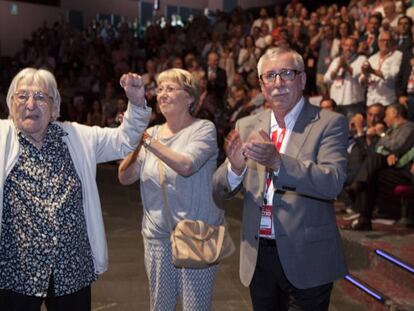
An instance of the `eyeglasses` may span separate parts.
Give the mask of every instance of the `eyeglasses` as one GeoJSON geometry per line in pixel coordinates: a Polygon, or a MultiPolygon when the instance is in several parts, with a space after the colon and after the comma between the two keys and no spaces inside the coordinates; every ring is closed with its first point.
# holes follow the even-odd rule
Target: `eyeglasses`
{"type": "Polygon", "coordinates": [[[277,76],[278,76],[282,79],[281,80],[285,82],[289,81],[293,81],[298,74],[302,73],[303,72],[298,70],[292,69],[284,69],[279,72],[268,72],[261,75],[260,74],[260,78],[264,83],[268,84],[273,83],[276,81],[277,76]]]}
{"type": "Polygon", "coordinates": [[[173,92],[181,90],[185,90],[181,88],[176,88],[169,86],[165,86],[167,87],[160,87],[156,88],[155,92],[156,92],[157,96],[158,95],[165,91],[167,94],[171,94],[173,92]]]}
{"type": "Polygon", "coordinates": [[[46,104],[48,100],[53,98],[47,94],[40,91],[31,92],[27,91],[16,91],[14,94],[13,99],[14,97],[18,104],[26,104],[30,97],[32,97],[35,102],[39,104],[46,104]]]}

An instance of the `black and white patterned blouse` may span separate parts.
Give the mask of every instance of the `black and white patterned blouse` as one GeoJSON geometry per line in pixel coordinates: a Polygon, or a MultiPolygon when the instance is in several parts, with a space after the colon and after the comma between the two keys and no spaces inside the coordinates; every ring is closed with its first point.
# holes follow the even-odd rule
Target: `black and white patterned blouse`
{"type": "Polygon", "coordinates": [[[16,164],[8,175],[4,185],[4,197],[0,241],[0,288],[12,290],[19,293],[32,296],[45,297],[51,276],[53,275],[55,296],[60,296],[75,292],[86,286],[90,285],[97,277],[94,270],[91,248],[88,239],[82,201],[82,188],[81,181],[76,171],[68,149],[62,138],[66,133],[58,125],[50,124],[41,150],[36,149],[23,134],[19,132],[20,153],[16,164]]]}

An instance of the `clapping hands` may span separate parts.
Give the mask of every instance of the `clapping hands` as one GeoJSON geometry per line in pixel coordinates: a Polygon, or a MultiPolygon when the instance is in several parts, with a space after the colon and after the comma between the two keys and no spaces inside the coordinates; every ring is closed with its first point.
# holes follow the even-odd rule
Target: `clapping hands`
{"type": "Polygon", "coordinates": [[[281,162],[281,157],[274,144],[267,133],[262,128],[257,132],[252,132],[249,136],[246,143],[242,142],[240,135],[236,130],[230,132],[226,140],[224,148],[232,169],[237,175],[241,174],[245,168],[247,159],[254,161],[272,170],[278,170],[281,162]]]}
{"type": "Polygon", "coordinates": [[[367,61],[362,65],[361,70],[364,75],[368,75],[372,73],[373,71],[373,70],[369,62],[367,61]]]}
{"type": "Polygon", "coordinates": [[[266,167],[267,168],[275,171],[279,169],[281,161],[281,157],[273,142],[270,138],[268,133],[262,129],[260,129],[259,132],[252,132],[249,136],[247,141],[244,145],[244,154],[247,158],[252,160],[266,167]]]}
{"type": "Polygon", "coordinates": [[[232,171],[238,175],[241,175],[246,165],[246,159],[244,155],[243,147],[243,143],[240,136],[239,132],[233,129],[228,135],[225,141],[224,148],[226,154],[231,166],[232,171]]]}

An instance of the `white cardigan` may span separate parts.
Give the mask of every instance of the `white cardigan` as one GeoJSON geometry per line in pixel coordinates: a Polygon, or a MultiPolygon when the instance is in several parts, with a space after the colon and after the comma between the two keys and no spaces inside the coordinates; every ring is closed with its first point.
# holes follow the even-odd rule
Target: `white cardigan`
{"type": "MultiPolygon", "coordinates": [[[[96,274],[101,274],[107,270],[108,262],[107,246],[100,201],[96,180],[96,164],[123,158],[136,147],[142,134],[148,125],[151,113],[151,108],[142,108],[129,104],[121,126],[117,128],[103,128],[95,126],[92,127],[70,122],[56,122],[68,135],[62,137],[68,147],[73,163],[82,183],[83,204],[88,236],[92,252],[95,270],[96,274]]],[[[13,121],[9,120],[0,120],[0,236],[3,206],[4,182],[19,157],[19,143],[16,128],[13,121]]]]}

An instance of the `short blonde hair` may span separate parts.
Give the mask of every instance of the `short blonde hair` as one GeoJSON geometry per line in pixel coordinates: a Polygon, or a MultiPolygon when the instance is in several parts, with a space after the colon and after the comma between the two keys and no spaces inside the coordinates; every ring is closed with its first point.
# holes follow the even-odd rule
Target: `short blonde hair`
{"type": "Polygon", "coordinates": [[[176,83],[195,99],[190,106],[190,112],[192,112],[199,99],[200,93],[199,85],[197,79],[189,72],[185,70],[177,68],[173,68],[164,71],[159,74],[157,80],[157,85],[167,81],[176,83]]]}
{"type": "Polygon", "coordinates": [[[18,83],[22,80],[30,79],[33,83],[39,85],[44,84],[47,90],[48,95],[52,97],[54,108],[54,112],[52,116],[52,121],[56,121],[60,115],[61,97],[57,87],[57,83],[55,78],[53,74],[49,71],[44,69],[37,69],[28,67],[19,71],[13,79],[9,87],[7,95],[7,104],[9,111],[9,118],[13,117],[12,114],[12,108],[13,100],[12,98],[17,89],[18,83]]]}

